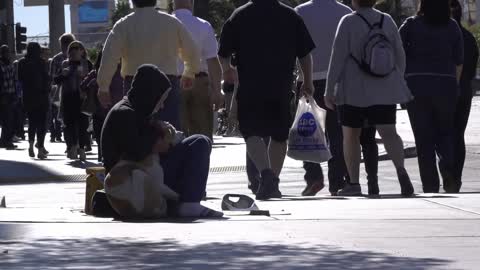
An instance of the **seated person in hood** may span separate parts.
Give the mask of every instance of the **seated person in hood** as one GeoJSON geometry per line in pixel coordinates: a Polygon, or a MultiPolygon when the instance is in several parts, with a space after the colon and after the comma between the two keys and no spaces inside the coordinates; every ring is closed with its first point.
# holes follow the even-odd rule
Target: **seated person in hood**
{"type": "Polygon", "coordinates": [[[164,108],[171,86],[170,82],[166,75],[153,65],[142,65],[137,71],[130,90],[125,98],[114,106],[108,114],[102,130],[101,141],[101,147],[104,158],[104,164],[107,175],[120,162],[141,162],[153,155],[158,156],[160,164],[163,170],[163,183],[178,194],[178,200],[174,203],[169,201],[168,210],[174,210],[175,215],[182,217],[221,217],[223,213],[212,210],[201,205],[200,202],[204,196],[209,172],[212,143],[208,137],[201,135],[195,135],[184,139],[170,124],[156,120],[152,116],[164,108]]]}

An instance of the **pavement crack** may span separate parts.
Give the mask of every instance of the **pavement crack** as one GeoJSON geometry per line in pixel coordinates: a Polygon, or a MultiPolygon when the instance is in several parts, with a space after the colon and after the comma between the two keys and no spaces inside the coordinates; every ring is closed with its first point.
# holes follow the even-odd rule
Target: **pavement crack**
{"type": "Polygon", "coordinates": [[[465,209],[458,207],[457,207],[443,203],[442,203],[428,199],[422,199],[425,201],[448,208],[464,212],[480,216],[480,213],[475,211],[465,209]]]}

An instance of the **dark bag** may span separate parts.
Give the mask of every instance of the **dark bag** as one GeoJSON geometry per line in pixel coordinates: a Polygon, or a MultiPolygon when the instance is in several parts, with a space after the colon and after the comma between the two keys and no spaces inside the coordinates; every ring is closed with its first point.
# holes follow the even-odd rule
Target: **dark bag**
{"type": "Polygon", "coordinates": [[[107,198],[107,196],[104,190],[98,190],[100,191],[96,191],[92,199],[92,215],[96,217],[113,218],[118,218],[120,217],[111,206],[107,198]]]}
{"type": "Polygon", "coordinates": [[[96,81],[96,71],[91,71],[87,76],[82,82],[80,87],[82,94],[82,99],[81,112],[86,115],[91,116],[97,111],[97,99],[98,85],[96,81]]]}

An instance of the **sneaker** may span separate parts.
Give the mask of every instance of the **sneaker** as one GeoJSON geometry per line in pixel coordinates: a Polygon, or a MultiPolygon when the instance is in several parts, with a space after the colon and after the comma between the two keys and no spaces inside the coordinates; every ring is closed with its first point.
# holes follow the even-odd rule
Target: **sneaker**
{"type": "Polygon", "coordinates": [[[337,195],[340,196],[346,197],[353,196],[362,196],[362,192],[361,187],[359,184],[347,184],[344,188],[338,191],[337,195]]]}
{"type": "Polygon", "coordinates": [[[87,159],[86,155],[85,150],[80,148],[78,151],[79,160],[85,162],[87,159]]]}
{"type": "Polygon", "coordinates": [[[266,200],[274,198],[279,198],[283,197],[279,189],[279,178],[274,175],[273,171],[269,170],[271,169],[267,169],[262,172],[262,176],[260,181],[258,190],[256,194],[256,199],[259,200],[266,200]]]}
{"type": "Polygon", "coordinates": [[[38,159],[42,160],[47,159],[48,156],[46,155],[48,155],[46,150],[44,149],[46,148],[40,148],[37,156],[38,158],[38,159]]]}
{"type": "Polygon", "coordinates": [[[302,191],[302,196],[314,196],[324,188],[325,186],[323,182],[324,181],[314,181],[310,183],[307,183],[307,185],[303,192],[302,191]]]}
{"type": "Polygon", "coordinates": [[[398,177],[401,188],[401,195],[405,197],[410,197],[414,195],[414,188],[407,172],[404,168],[398,170],[398,177]]]}

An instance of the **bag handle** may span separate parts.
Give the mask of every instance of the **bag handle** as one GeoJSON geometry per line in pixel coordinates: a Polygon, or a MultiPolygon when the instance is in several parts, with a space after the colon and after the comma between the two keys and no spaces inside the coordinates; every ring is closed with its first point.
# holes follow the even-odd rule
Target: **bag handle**
{"type": "Polygon", "coordinates": [[[371,30],[375,28],[377,25],[379,28],[383,28],[385,16],[384,14],[381,14],[381,18],[379,22],[372,25],[364,16],[357,12],[355,12],[355,15],[359,16],[368,26],[370,29],[371,30]]]}

